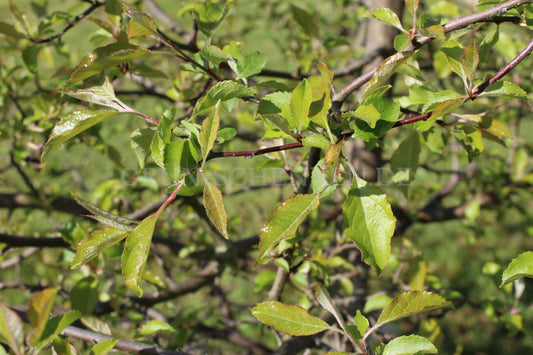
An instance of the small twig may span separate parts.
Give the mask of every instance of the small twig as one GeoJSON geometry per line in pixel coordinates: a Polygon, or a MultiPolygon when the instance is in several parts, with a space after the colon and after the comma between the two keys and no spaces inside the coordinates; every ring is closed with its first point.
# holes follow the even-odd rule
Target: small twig
{"type": "Polygon", "coordinates": [[[209,160],[226,157],[240,157],[251,158],[255,156],[262,155],[274,152],[284,151],[298,148],[303,147],[303,143],[299,142],[288,144],[283,145],[248,151],[224,152],[211,152],[206,159],[206,161],[209,160]]]}
{"type": "Polygon", "coordinates": [[[62,31],[52,36],[43,39],[35,38],[29,38],[30,41],[37,44],[47,43],[52,41],[56,39],[61,40],[61,38],[64,34],[75,26],[75,25],[88,16],[95,10],[101,6],[105,5],[105,2],[94,2],[89,8],[82,13],[78,15],[70,22],[68,24],[62,31]]]}

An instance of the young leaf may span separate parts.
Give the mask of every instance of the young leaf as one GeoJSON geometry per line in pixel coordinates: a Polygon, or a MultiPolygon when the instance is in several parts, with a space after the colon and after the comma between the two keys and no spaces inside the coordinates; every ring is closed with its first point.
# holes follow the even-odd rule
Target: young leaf
{"type": "Polygon", "coordinates": [[[438,352],[437,348],[428,340],[422,336],[414,335],[410,335],[408,336],[403,336],[397,337],[390,341],[385,347],[383,351],[382,355],[406,355],[423,353],[425,354],[430,353],[434,354],[438,352]]]}
{"type": "Polygon", "coordinates": [[[94,308],[98,302],[98,279],[94,275],[90,275],[81,279],[75,284],[70,293],[71,303],[71,308],[79,311],[85,314],[91,314],[94,308]]]}
{"type": "Polygon", "coordinates": [[[346,324],[338,308],[334,305],[330,295],[325,287],[318,282],[314,289],[314,294],[317,300],[321,306],[333,315],[342,329],[346,329],[346,324]]]}
{"type": "Polygon", "coordinates": [[[463,97],[460,98],[448,100],[445,101],[436,106],[432,113],[427,122],[433,122],[442,117],[454,111],[463,104],[467,100],[463,97]]]}
{"type": "Polygon", "coordinates": [[[319,64],[317,68],[321,74],[320,76],[314,76],[307,78],[312,90],[312,102],[310,107],[309,116],[311,121],[326,129],[331,139],[332,135],[330,131],[328,120],[328,112],[331,107],[332,102],[331,99],[331,86],[333,78],[333,73],[329,70],[325,64],[319,64]]]}
{"type": "Polygon", "coordinates": [[[75,347],[68,341],[67,340],[60,337],[54,337],[52,344],[52,347],[55,353],[63,355],[78,355],[78,353],[75,347]]]}
{"type": "Polygon", "coordinates": [[[205,113],[215,106],[219,100],[223,103],[224,102],[236,98],[255,96],[255,93],[248,87],[236,82],[230,80],[226,80],[218,83],[211,88],[206,95],[199,100],[195,106],[193,113],[193,117],[205,113]]]}
{"type": "Polygon", "coordinates": [[[129,9],[126,12],[127,15],[130,16],[131,20],[142,27],[143,28],[149,32],[146,33],[149,33],[158,37],[160,37],[159,33],[155,24],[153,20],[150,16],[143,12],[129,9]]]}
{"type": "Polygon", "coordinates": [[[204,187],[203,196],[203,204],[206,210],[206,212],[210,220],[219,232],[227,239],[229,238],[227,230],[227,215],[224,206],[221,192],[215,185],[208,181],[207,180],[204,187]]]}
{"type": "Polygon", "coordinates": [[[259,104],[257,113],[263,116],[278,115],[284,118],[288,121],[291,117],[291,109],[290,107],[291,93],[287,92],[274,92],[263,97],[259,104]]]}
{"type": "Polygon", "coordinates": [[[22,33],[18,32],[16,28],[12,25],[8,23],[2,22],[0,22],[0,34],[3,34],[9,37],[16,38],[25,38],[26,36],[22,33]]]}
{"type": "Polygon", "coordinates": [[[231,2],[225,2],[230,6],[222,6],[221,4],[214,2],[205,2],[195,7],[194,12],[194,17],[198,25],[198,27],[202,33],[209,37],[211,33],[220,23],[228,12],[231,6],[231,2]]]}
{"type": "Polygon", "coordinates": [[[15,355],[21,355],[25,353],[24,334],[24,325],[22,319],[6,304],[0,300],[0,342],[8,345],[15,355]]]}
{"type": "Polygon", "coordinates": [[[191,140],[181,140],[179,141],[174,141],[166,145],[164,149],[164,162],[165,170],[169,177],[174,181],[179,181],[183,173],[187,173],[195,168],[198,162],[195,158],[194,153],[194,147],[191,147],[191,140]]]}
{"type": "Polygon", "coordinates": [[[144,169],[147,159],[150,154],[150,147],[153,140],[154,134],[154,130],[150,128],[145,128],[141,129],[138,129],[132,132],[130,136],[130,143],[133,150],[138,160],[140,169],[144,169]]]}
{"type": "Polygon", "coordinates": [[[310,212],[318,208],[319,202],[319,197],[318,193],[302,195],[296,195],[289,198],[276,208],[265,223],[260,234],[259,251],[259,255],[255,263],[257,265],[264,263],[267,256],[279,242],[290,237],[294,236],[299,226],[310,212]]]}
{"type": "Polygon", "coordinates": [[[176,328],[165,322],[156,320],[152,320],[138,328],[137,334],[143,336],[147,336],[159,334],[171,334],[177,332],[176,328]]]}
{"type": "Polygon", "coordinates": [[[116,67],[118,65],[150,54],[150,51],[142,47],[136,46],[126,43],[117,42],[106,46],[97,48],[85,56],[72,73],[67,83],[68,85],[72,85],[76,83],[99,73],[107,69],[116,67]]]}
{"type": "Polygon", "coordinates": [[[357,310],[356,314],[354,318],[354,324],[350,326],[348,326],[348,331],[349,329],[350,333],[355,340],[360,342],[369,327],[369,322],[367,318],[362,315],[360,310],[357,310]]]}
{"type": "Polygon", "coordinates": [[[51,319],[47,322],[44,330],[41,337],[41,340],[37,343],[36,348],[38,350],[42,349],[49,345],[52,341],[56,339],[59,334],[68,326],[81,317],[81,313],[78,311],[70,311],[62,315],[55,317],[51,319]]]}
{"type": "Polygon", "coordinates": [[[413,52],[398,52],[391,56],[386,59],[381,63],[372,77],[369,81],[367,86],[364,92],[363,97],[367,97],[376,90],[389,78],[395,73],[400,66],[404,63],[412,56],[413,52]]]}
{"type": "Polygon", "coordinates": [[[424,291],[410,291],[396,296],[383,310],[374,328],[384,326],[382,325],[401,319],[416,314],[446,307],[454,307],[451,303],[439,295],[424,291]]]}
{"type": "Polygon", "coordinates": [[[111,351],[112,351],[115,346],[118,342],[120,340],[112,338],[111,339],[107,339],[102,341],[95,345],[91,348],[91,355],[106,355],[111,351]]]}
{"type": "Polygon", "coordinates": [[[38,57],[37,59],[38,51],[38,47],[33,45],[28,45],[22,52],[22,58],[25,65],[29,72],[34,73],[36,73],[38,68],[38,57]]]}
{"type": "Polygon", "coordinates": [[[344,227],[346,235],[355,242],[361,253],[363,261],[373,267],[379,275],[387,263],[390,255],[390,244],[394,231],[396,221],[385,195],[377,188],[369,184],[358,176],[355,175],[354,181],[343,206],[344,222],[344,227]]]}
{"type": "Polygon", "coordinates": [[[127,232],[121,229],[110,227],[106,227],[101,229],[100,229],[93,232],[83,239],[80,242],[77,246],[75,255],[71,263],[71,268],[75,269],[83,265],[96,256],[119,242],[127,236],[127,232]]]}
{"type": "Polygon", "coordinates": [[[220,101],[218,101],[211,111],[207,118],[202,122],[199,139],[200,143],[203,160],[205,161],[209,153],[213,147],[217,137],[217,133],[219,128],[220,122],[220,101]]]}
{"type": "Polygon", "coordinates": [[[354,117],[356,117],[365,121],[371,128],[375,128],[376,124],[376,123],[380,118],[381,120],[381,115],[380,113],[373,104],[370,104],[366,105],[362,105],[357,108],[353,113],[354,117]]]}
{"type": "Polygon", "coordinates": [[[502,278],[502,282],[500,286],[501,287],[520,278],[525,277],[533,278],[533,251],[528,251],[521,254],[510,262],[510,263],[503,273],[502,278]]]}
{"type": "Polygon", "coordinates": [[[101,85],[95,86],[89,87],[91,88],[82,89],[64,90],[60,92],[80,100],[112,108],[120,112],[125,112],[131,110],[128,106],[119,100],[116,96],[112,85],[106,77],[105,82],[101,85]]]}
{"type": "Polygon", "coordinates": [[[68,140],[80,133],[108,118],[121,114],[117,112],[97,110],[93,111],[85,110],[87,111],[77,111],[65,116],[56,124],[42,150],[41,156],[41,160],[45,160],[49,152],[68,140]]]}
{"type": "Polygon", "coordinates": [[[200,55],[201,55],[212,63],[217,66],[221,63],[227,61],[233,60],[233,57],[229,54],[225,52],[221,49],[215,46],[211,45],[207,45],[200,51],[200,55]]]}
{"type": "Polygon", "coordinates": [[[419,1],[417,0],[405,0],[405,3],[407,7],[409,12],[414,16],[416,15],[416,13],[418,6],[419,1]]]}
{"type": "Polygon", "coordinates": [[[149,217],[144,220],[131,232],[127,236],[122,257],[122,269],[125,282],[128,287],[135,291],[136,294],[140,297],[142,296],[143,292],[141,281],[143,272],[148,256],[153,233],[157,219],[159,215],[157,214],[149,217]]]}
{"type": "Polygon", "coordinates": [[[290,127],[293,129],[297,129],[298,133],[299,133],[309,125],[309,110],[311,105],[312,99],[312,91],[307,79],[304,79],[302,83],[301,83],[293,90],[290,101],[290,107],[291,117],[289,120],[290,127]]]}
{"type": "Polygon", "coordinates": [[[59,289],[58,287],[54,288],[48,288],[35,294],[28,302],[28,318],[32,327],[29,338],[30,345],[35,346],[41,338],[53,306],[54,299],[59,289]]]}
{"type": "Polygon", "coordinates": [[[476,44],[476,40],[474,38],[472,43],[466,47],[463,53],[460,58],[464,73],[471,81],[478,66],[479,62],[479,55],[476,44]]]}
{"type": "Polygon", "coordinates": [[[303,146],[312,147],[316,147],[324,150],[328,150],[331,145],[331,143],[328,139],[321,135],[310,135],[303,138],[302,141],[303,146]]]}
{"type": "Polygon", "coordinates": [[[267,55],[266,55],[257,51],[252,53],[245,55],[242,59],[237,61],[236,66],[233,61],[229,63],[231,68],[238,74],[237,78],[240,79],[244,78],[248,78],[254,75],[259,74],[266,64],[267,62],[267,55]]]}
{"type": "Polygon", "coordinates": [[[479,96],[495,97],[500,96],[507,96],[517,98],[523,101],[528,102],[527,93],[519,86],[513,83],[506,81],[498,82],[490,86],[483,92],[479,96]]]}
{"type": "Polygon", "coordinates": [[[263,323],[271,326],[281,332],[295,336],[303,336],[316,334],[331,328],[328,324],[319,318],[311,315],[304,309],[298,306],[285,304],[275,301],[267,301],[259,304],[251,310],[253,315],[263,323]]]}
{"type": "Polygon", "coordinates": [[[372,16],[382,22],[392,26],[403,32],[406,32],[402,25],[398,16],[395,12],[388,8],[379,8],[373,11],[372,16]]]}
{"type": "Polygon", "coordinates": [[[115,228],[125,231],[130,231],[134,229],[138,222],[133,220],[116,215],[109,212],[101,209],[95,205],[85,200],[78,196],[73,193],[73,196],[77,203],[89,211],[94,215],[92,216],[88,216],[102,223],[115,228]]]}

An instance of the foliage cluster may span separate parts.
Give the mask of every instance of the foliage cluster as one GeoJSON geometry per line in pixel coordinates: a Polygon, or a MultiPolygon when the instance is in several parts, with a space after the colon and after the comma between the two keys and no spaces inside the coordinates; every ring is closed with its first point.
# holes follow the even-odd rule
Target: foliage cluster
{"type": "Polygon", "coordinates": [[[525,63],[532,50],[533,6],[530,1],[480,1],[471,13],[453,1],[396,1],[402,12],[384,8],[370,9],[355,1],[207,1],[171,2],[109,0],[9,2],[10,20],[1,21],[1,130],[3,165],[1,256],[0,353],[107,353],[115,349],[136,353],[167,353],[236,352],[293,354],[312,348],[315,353],[395,354],[530,351],[533,315],[526,277],[533,276],[533,234],[531,153],[533,149],[530,97],[533,81],[525,63]],[[388,46],[371,49],[360,29],[376,20],[398,31],[388,46]],[[363,166],[368,153],[376,159],[363,166]]]}

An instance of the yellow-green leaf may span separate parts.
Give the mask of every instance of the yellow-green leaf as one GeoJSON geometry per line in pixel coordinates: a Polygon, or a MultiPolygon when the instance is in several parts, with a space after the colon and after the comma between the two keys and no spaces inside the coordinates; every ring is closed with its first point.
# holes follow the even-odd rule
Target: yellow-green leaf
{"type": "Polygon", "coordinates": [[[32,327],[30,331],[29,343],[33,346],[37,345],[48,321],[51,310],[52,310],[54,298],[59,290],[59,286],[55,288],[48,288],[35,294],[28,302],[29,309],[28,310],[28,318],[32,327]]]}
{"type": "Polygon", "coordinates": [[[511,261],[511,262],[503,273],[502,278],[502,282],[500,286],[501,287],[520,278],[525,277],[533,278],[533,251],[528,251],[521,254],[517,257],[511,261]]]}
{"type": "Polygon", "coordinates": [[[116,244],[126,237],[127,232],[122,229],[110,227],[106,227],[101,229],[96,230],[80,241],[76,249],[76,253],[72,261],[71,267],[73,269],[80,267],[105,250],[116,244]]]}
{"type": "Polygon", "coordinates": [[[290,127],[297,130],[299,133],[303,129],[307,128],[309,124],[309,110],[311,105],[312,99],[312,92],[311,87],[307,79],[303,79],[305,80],[297,86],[292,93],[290,101],[290,105],[291,117],[289,121],[290,127]]]}
{"type": "Polygon", "coordinates": [[[202,155],[204,162],[213,147],[217,137],[217,133],[219,128],[220,122],[220,99],[213,108],[208,116],[202,123],[199,138],[202,155]]]}
{"type": "Polygon", "coordinates": [[[390,341],[385,347],[382,354],[385,355],[405,355],[418,354],[422,353],[427,354],[431,353],[432,354],[438,353],[437,348],[427,339],[421,336],[417,335],[411,335],[407,336],[403,336],[397,337],[390,341]]]}
{"type": "Polygon", "coordinates": [[[403,32],[405,32],[398,16],[395,12],[388,8],[379,8],[375,10],[374,10],[372,14],[372,16],[380,21],[389,25],[393,26],[403,32]]]}
{"type": "Polygon", "coordinates": [[[227,215],[224,207],[222,195],[219,189],[212,183],[207,181],[204,187],[203,194],[203,204],[206,210],[206,212],[210,220],[219,232],[228,240],[227,223],[227,215]]]}
{"type": "Polygon", "coordinates": [[[413,52],[397,52],[397,53],[389,57],[382,62],[376,70],[374,74],[371,79],[370,79],[363,95],[363,98],[367,97],[376,90],[389,78],[396,72],[398,68],[410,58],[413,54],[413,52]]]}
{"type": "Polygon", "coordinates": [[[467,77],[471,80],[475,71],[479,63],[479,56],[476,44],[475,38],[470,45],[466,46],[464,51],[460,58],[463,69],[467,77]]]}
{"type": "Polygon", "coordinates": [[[319,193],[312,193],[314,194],[295,195],[287,199],[275,209],[266,222],[263,227],[260,235],[259,250],[259,255],[255,264],[258,265],[265,262],[266,257],[280,241],[295,235],[298,228],[309,213],[317,208],[319,204],[319,193]]]}
{"type": "Polygon", "coordinates": [[[268,301],[259,304],[251,310],[253,315],[265,324],[269,325],[281,332],[295,336],[303,336],[316,334],[331,328],[328,324],[319,318],[311,315],[304,309],[298,306],[285,304],[275,301],[268,301]]]}
{"type": "Polygon", "coordinates": [[[21,355],[25,353],[24,350],[25,346],[24,341],[24,325],[22,319],[6,304],[0,300],[0,342],[8,345],[15,355],[21,355]]]}
{"type": "Polygon", "coordinates": [[[157,219],[159,215],[157,214],[143,220],[134,230],[127,235],[122,256],[122,270],[126,285],[133,290],[140,298],[143,293],[142,283],[141,283],[143,272],[148,256],[153,233],[157,219]]]}
{"type": "Polygon", "coordinates": [[[361,253],[363,261],[373,267],[376,271],[379,274],[387,264],[390,254],[390,243],[394,232],[396,221],[385,194],[356,175],[354,181],[343,206],[344,222],[344,227],[346,235],[355,242],[361,253]]]}
{"type": "Polygon", "coordinates": [[[452,303],[445,299],[440,295],[424,291],[410,291],[396,296],[383,310],[375,326],[376,327],[380,327],[388,323],[416,314],[442,308],[453,307],[452,303]]]}

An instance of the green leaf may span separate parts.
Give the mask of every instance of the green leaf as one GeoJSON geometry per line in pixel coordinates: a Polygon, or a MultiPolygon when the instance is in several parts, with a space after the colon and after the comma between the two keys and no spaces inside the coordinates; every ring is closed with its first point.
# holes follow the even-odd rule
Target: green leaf
{"type": "Polygon", "coordinates": [[[357,108],[353,113],[354,117],[364,120],[371,128],[375,128],[376,124],[376,123],[380,118],[381,120],[381,115],[380,113],[373,104],[368,104],[370,105],[362,105],[357,108]]]}
{"type": "Polygon", "coordinates": [[[427,122],[433,122],[442,117],[454,111],[463,104],[467,100],[463,97],[455,99],[447,100],[437,105],[433,111],[427,122]]]}
{"type": "Polygon", "coordinates": [[[291,97],[291,93],[287,92],[275,92],[263,97],[259,104],[257,113],[259,114],[269,122],[286,134],[291,135],[288,123],[291,118],[291,110],[290,105],[291,97]],[[277,120],[274,115],[280,116],[286,120],[277,120]]]}
{"type": "Polygon", "coordinates": [[[158,134],[154,134],[152,142],[150,147],[152,154],[151,153],[152,158],[157,165],[163,168],[165,167],[164,157],[165,145],[164,141],[162,139],[158,134]]]}
{"type": "Polygon", "coordinates": [[[465,121],[474,125],[485,133],[490,135],[496,138],[501,138],[512,139],[513,137],[512,133],[508,129],[502,122],[498,120],[484,114],[472,115],[465,114],[459,116],[465,121]]]}
{"type": "Polygon", "coordinates": [[[355,242],[361,252],[363,261],[373,267],[376,271],[379,274],[387,264],[390,254],[390,244],[394,231],[396,221],[385,195],[377,188],[369,184],[358,176],[355,175],[354,181],[343,206],[344,222],[344,227],[346,235],[355,242]]]}
{"type": "Polygon", "coordinates": [[[302,27],[306,36],[311,37],[315,37],[317,30],[317,14],[313,13],[306,9],[302,7],[297,5],[291,4],[290,7],[293,19],[302,27]]]}
{"type": "Polygon", "coordinates": [[[183,174],[187,174],[196,167],[198,162],[193,155],[194,148],[192,148],[190,140],[182,140],[178,141],[174,141],[166,145],[164,149],[164,164],[167,175],[174,181],[180,180],[183,174]]]}
{"type": "Polygon", "coordinates": [[[311,105],[312,99],[312,91],[307,79],[304,79],[293,91],[291,96],[290,103],[290,108],[291,116],[289,120],[290,127],[293,129],[297,129],[298,133],[303,129],[307,128],[309,124],[309,110],[311,105]]]}
{"type": "Polygon", "coordinates": [[[500,286],[501,287],[520,278],[525,277],[533,278],[533,251],[528,251],[521,254],[510,262],[510,263],[503,273],[502,278],[502,282],[500,286]]]}
{"type": "Polygon", "coordinates": [[[106,46],[97,48],[85,56],[75,69],[67,83],[68,85],[72,85],[80,81],[97,74],[107,69],[116,67],[118,65],[150,54],[150,51],[142,47],[131,45],[132,44],[117,42],[119,43],[113,43],[106,46]]]}
{"type": "Polygon", "coordinates": [[[467,152],[469,163],[476,157],[484,151],[484,147],[482,131],[476,127],[472,127],[471,125],[456,125],[456,128],[451,132],[467,152]]]}
{"type": "Polygon", "coordinates": [[[227,215],[224,207],[222,195],[219,189],[213,184],[207,181],[204,187],[203,196],[203,204],[206,210],[206,212],[210,220],[219,232],[227,239],[229,238],[227,230],[227,215]]]}
{"type": "MultiPolygon", "coordinates": [[[[228,12],[231,6],[227,7],[215,2],[205,2],[195,7],[193,13],[196,21],[200,30],[204,34],[209,37],[211,33],[220,23],[228,12]]],[[[232,2],[224,2],[230,4],[232,2]]]]}
{"type": "MultiPolygon", "coordinates": [[[[149,34],[154,35],[158,37],[161,37],[153,20],[150,16],[143,12],[129,9],[125,12],[130,17],[132,21],[139,25],[147,31],[145,35],[149,34]]],[[[136,31],[138,36],[141,32],[136,31]]]]}
{"type": "Polygon", "coordinates": [[[403,336],[397,337],[390,341],[384,348],[383,355],[407,355],[423,353],[430,353],[434,354],[438,352],[437,348],[428,340],[422,336],[414,335],[410,335],[408,336],[403,336]]]}
{"type": "Polygon", "coordinates": [[[369,322],[367,318],[362,315],[360,310],[357,310],[356,314],[354,318],[354,324],[350,326],[348,326],[348,331],[349,329],[350,333],[355,340],[360,342],[369,327],[369,322]]]}
{"type": "Polygon", "coordinates": [[[338,308],[334,304],[332,300],[330,295],[325,287],[321,283],[317,283],[314,289],[314,294],[317,300],[321,306],[333,315],[342,329],[346,329],[346,324],[338,308]]]}
{"type": "Polygon", "coordinates": [[[406,32],[405,31],[402,25],[398,16],[395,12],[388,8],[379,8],[375,10],[374,10],[372,14],[373,17],[384,23],[392,26],[398,29],[402,32],[406,32]]]}
{"type": "Polygon", "coordinates": [[[467,76],[464,69],[462,62],[462,58],[464,51],[464,49],[462,45],[456,41],[452,40],[447,40],[441,48],[441,52],[445,54],[448,64],[449,69],[458,75],[462,78],[465,83],[467,76]]]}
{"type": "Polygon", "coordinates": [[[403,64],[412,56],[413,52],[398,52],[391,56],[386,59],[381,63],[372,77],[369,81],[367,86],[364,92],[363,97],[367,97],[375,91],[388,79],[397,71],[399,67],[403,64]]]}
{"type": "Polygon", "coordinates": [[[476,40],[474,38],[472,43],[466,47],[463,53],[460,58],[461,63],[465,74],[471,81],[478,66],[479,62],[479,55],[476,44],[476,40]]]}
{"type": "Polygon", "coordinates": [[[28,318],[32,327],[29,333],[29,344],[33,346],[37,345],[37,344],[41,338],[52,309],[55,296],[59,290],[59,286],[55,288],[48,288],[35,294],[28,302],[28,318]]]}
{"type": "Polygon", "coordinates": [[[419,158],[421,149],[420,146],[420,140],[416,131],[413,131],[408,138],[404,140],[393,154],[391,158],[391,168],[394,174],[392,182],[405,186],[409,185],[414,180],[417,169],[419,165],[419,158]]]}
{"type": "Polygon", "coordinates": [[[416,12],[418,7],[419,1],[417,0],[405,0],[405,3],[407,7],[409,12],[414,16],[416,15],[416,12]]]}
{"type": "Polygon", "coordinates": [[[495,97],[500,96],[508,96],[512,97],[517,98],[526,102],[528,102],[527,92],[525,91],[519,86],[513,83],[506,81],[498,82],[490,86],[483,92],[479,96],[495,97]]]}
{"type": "Polygon", "coordinates": [[[341,140],[337,143],[329,145],[331,146],[327,149],[324,159],[324,161],[323,165],[332,165],[336,166],[338,163],[342,152],[342,148],[345,140],[341,140]]]}
{"type": "Polygon", "coordinates": [[[84,111],[77,111],[65,116],[56,124],[42,150],[41,156],[41,160],[45,160],[50,151],[56,148],[63,143],[80,133],[108,118],[121,114],[118,112],[96,110],[92,111],[86,110],[84,111]]]}
{"type": "Polygon", "coordinates": [[[130,134],[130,140],[131,146],[138,160],[140,169],[144,169],[147,159],[150,154],[150,150],[151,144],[153,140],[154,134],[154,130],[150,128],[145,128],[141,129],[137,129],[130,134]]]}
{"type": "Polygon", "coordinates": [[[147,336],[159,334],[170,334],[175,333],[178,331],[168,323],[156,320],[152,320],[138,328],[137,335],[142,336],[147,336]]]}
{"type": "Polygon", "coordinates": [[[98,288],[98,279],[94,275],[90,275],[81,279],[76,283],[72,289],[70,294],[71,304],[71,308],[79,311],[85,314],[91,314],[94,308],[99,301],[98,296],[99,295],[98,288]]]}
{"type": "Polygon", "coordinates": [[[310,147],[316,147],[321,149],[326,150],[330,147],[331,143],[328,139],[321,135],[310,135],[303,138],[302,141],[303,146],[310,147]]]}
{"type": "Polygon", "coordinates": [[[26,66],[27,69],[32,73],[36,73],[38,68],[38,61],[37,57],[38,51],[38,47],[33,45],[28,45],[22,52],[22,57],[23,61],[26,66]]]}
{"type": "Polygon", "coordinates": [[[130,219],[118,216],[107,211],[101,209],[95,205],[85,200],[78,196],[73,193],[72,195],[75,199],[77,203],[89,211],[94,215],[92,216],[88,216],[102,223],[115,228],[125,231],[130,231],[134,229],[138,224],[138,222],[130,219]]]}
{"type": "Polygon", "coordinates": [[[249,97],[255,96],[255,93],[248,87],[236,82],[229,80],[219,82],[208,91],[207,95],[200,99],[195,106],[193,113],[193,117],[205,113],[215,106],[219,100],[223,102],[236,98],[249,97]]]}
{"type": "Polygon", "coordinates": [[[214,107],[211,111],[207,118],[202,122],[199,139],[203,158],[204,162],[213,147],[216,140],[219,127],[220,123],[220,100],[214,107]]]}
{"type": "Polygon", "coordinates": [[[26,38],[26,35],[17,31],[17,29],[12,25],[8,23],[2,22],[0,20],[0,34],[3,34],[9,37],[16,38],[26,38]]]}
{"type": "Polygon", "coordinates": [[[89,88],[84,89],[64,90],[60,92],[80,100],[112,108],[120,112],[127,112],[132,110],[129,107],[117,98],[112,85],[106,77],[105,82],[101,85],[97,86],[93,86],[89,88]]]}
{"type": "Polygon", "coordinates": [[[453,307],[451,303],[439,295],[424,291],[410,291],[396,296],[383,310],[375,326],[376,328],[388,323],[416,314],[442,308],[453,307]]]}
{"type": "Polygon", "coordinates": [[[225,52],[221,49],[215,46],[211,45],[207,45],[200,51],[200,55],[201,55],[212,63],[217,66],[221,63],[223,62],[232,60],[233,58],[231,55],[225,52]]]}
{"type": "Polygon", "coordinates": [[[0,342],[8,345],[15,355],[21,355],[25,353],[24,334],[24,325],[22,319],[6,304],[0,300],[0,342]]]}
{"type": "Polygon", "coordinates": [[[79,311],[70,311],[62,315],[55,317],[51,319],[47,322],[44,330],[42,334],[41,338],[36,347],[39,350],[44,348],[57,338],[64,329],[82,316],[79,311]]]}
{"type": "Polygon", "coordinates": [[[131,232],[127,236],[122,257],[122,269],[125,282],[128,287],[135,291],[139,298],[142,296],[143,292],[141,281],[143,272],[148,256],[153,233],[157,219],[159,215],[155,214],[145,219],[131,232]]]}
{"type": "Polygon", "coordinates": [[[272,327],[281,332],[295,336],[303,336],[316,334],[331,328],[328,324],[319,318],[311,315],[304,309],[298,306],[285,304],[275,301],[267,301],[257,305],[256,307],[252,308],[252,314],[262,322],[272,327]]]}
{"type": "Polygon", "coordinates": [[[107,339],[102,341],[95,345],[91,348],[91,355],[105,355],[112,351],[114,347],[115,347],[119,340],[118,339],[110,338],[112,339],[107,339]]]}
{"type": "Polygon", "coordinates": [[[96,256],[119,242],[127,236],[127,232],[121,229],[110,227],[106,227],[101,229],[100,229],[93,232],[83,239],[80,242],[77,246],[75,255],[71,263],[71,268],[75,269],[83,265],[96,256]]]}
{"type": "Polygon", "coordinates": [[[259,251],[259,255],[255,263],[257,265],[264,263],[267,256],[279,242],[295,235],[298,228],[310,212],[318,208],[319,202],[319,196],[317,193],[302,195],[296,195],[287,199],[273,211],[264,225],[260,234],[259,251]]]}
{"type": "Polygon", "coordinates": [[[237,61],[236,66],[230,61],[230,66],[238,75],[238,79],[244,78],[248,78],[255,75],[260,73],[266,64],[267,62],[267,55],[257,51],[252,53],[245,55],[242,60],[237,61]]]}
{"type": "Polygon", "coordinates": [[[411,41],[411,39],[408,34],[402,33],[398,34],[394,39],[394,49],[399,52],[404,51],[411,41]]]}
{"type": "Polygon", "coordinates": [[[320,76],[312,76],[308,78],[308,83],[310,84],[312,92],[312,101],[309,113],[310,120],[327,130],[330,140],[332,136],[328,121],[328,114],[332,104],[331,95],[331,86],[333,78],[333,72],[329,71],[325,64],[319,64],[317,68],[321,74],[320,76]]]}

